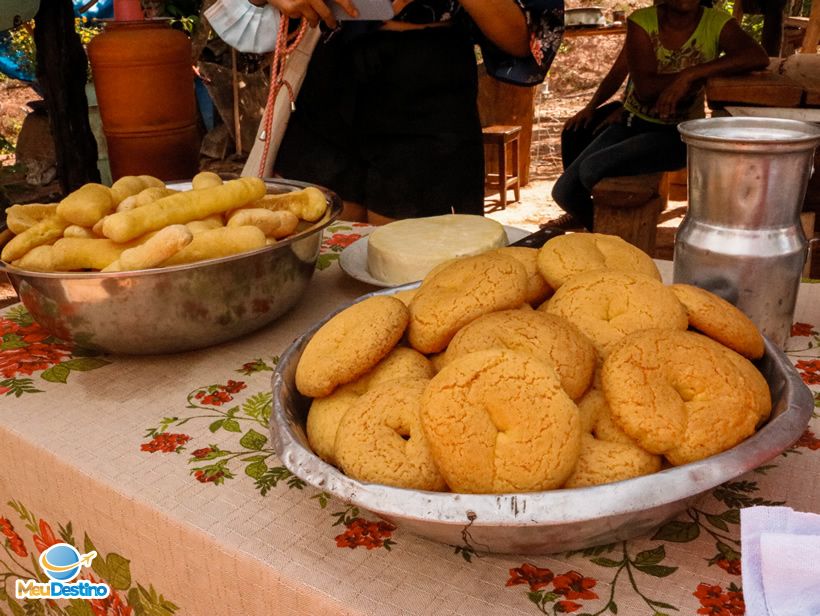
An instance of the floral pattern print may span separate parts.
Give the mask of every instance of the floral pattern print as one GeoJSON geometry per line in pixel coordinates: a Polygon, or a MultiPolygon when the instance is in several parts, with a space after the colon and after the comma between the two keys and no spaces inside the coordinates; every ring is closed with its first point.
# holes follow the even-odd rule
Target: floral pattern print
{"type": "Polygon", "coordinates": [[[14,306],[0,317],[0,395],[20,397],[25,394],[42,393],[42,384],[36,384],[32,378],[27,378],[38,372],[40,380],[53,383],[66,383],[71,372],[92,370],[108,365],[109,361],[93,356],[95,354],[65,343],[52,335],[39,325],[22,306],[14,306]]]}
{"type": "Polygon", "coordinates": [[[36,615],[61,616],[136,616],[160,615],[171,616],[180,608],[156,591],[152,585],[145,586],[132,580],[129,560],[116,553],[105,554],[98,549],[87,534],[83,534],[83,544],[78,544],[71,521],[59,526],[57,534],[50,523],[44,519],[39,519],[20,502],[12,500],[6,504],[17,516],[31,536],[31,541],[39,554],[56,543],[67,543],[86,552],[95,551],[97,556],[92,563],[92,574],[84,568],[78,579],[97,583],[106,582],[111,590],[108,597],[94,600],[74,599],[62,600],[16,599],[13,589],[14,579],[34,579],[46,582],[46,576],[40,569],[37,558],[32,554],[29,562],[24,560],[30,553],[23,538],[15,530],[8,517],[0,517],[0,531],[6,539],[2,545],[5,551],[0,553],[0,613],[5,614],[4,608],[8,607],[14,616],[36,615]]]}

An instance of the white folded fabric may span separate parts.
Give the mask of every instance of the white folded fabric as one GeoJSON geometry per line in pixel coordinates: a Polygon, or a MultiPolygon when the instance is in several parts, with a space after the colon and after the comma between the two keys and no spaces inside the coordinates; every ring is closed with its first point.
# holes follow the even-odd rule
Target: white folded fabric
{"type": "Polygon", "coordinates": [[[258,7],[252,4],[247,0],[217,0],[204,14],[216,34],[226,43],[239,51],[247,53],[266,53],[272,51],[275,47],[280,18],[279,12],[269,5],[258,7]]]}
{"type": "Polygon", "coordinates": [[[741,540],[743,592],[747,616],[820,616],[820,514],[796,512],[787,507],[768,507],[760,506],[741,509],[741,540]]]}

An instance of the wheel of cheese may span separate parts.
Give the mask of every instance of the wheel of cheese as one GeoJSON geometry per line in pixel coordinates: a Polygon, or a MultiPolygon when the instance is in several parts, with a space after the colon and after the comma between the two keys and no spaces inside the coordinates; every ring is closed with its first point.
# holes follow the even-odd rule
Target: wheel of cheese
{"type": "Polygon", "coordinates": [[[504,246],[507,242],[506,232],[500,223],[482,216],[461,214],[448,215],[402,220],[388,224],[373,231],[368,239],[367,264],[370,274],[376,278],[392,285],[399,285],[420,280],[437,265],[454,258],[474,255],[504,246]]]}

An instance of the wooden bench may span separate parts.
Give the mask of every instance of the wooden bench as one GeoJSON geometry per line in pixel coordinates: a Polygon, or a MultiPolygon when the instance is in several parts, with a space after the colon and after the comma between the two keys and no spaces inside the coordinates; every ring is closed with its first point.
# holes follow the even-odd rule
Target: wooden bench
{"type": "Polygon", "coordinates": [[[660,214],[665,208],[668,200],[669,184],[668,173],[659,173],[607,178],[597,183],[593,189],[592,195],[594,207],[593,232],[616,235],[641,249],[651,256],[655,248],[657,227],[660,214]]]}

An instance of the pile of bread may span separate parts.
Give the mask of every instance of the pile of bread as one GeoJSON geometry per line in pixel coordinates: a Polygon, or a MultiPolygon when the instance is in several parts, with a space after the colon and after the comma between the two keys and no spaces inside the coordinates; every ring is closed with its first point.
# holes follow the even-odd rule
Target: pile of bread
{"type": "Polygon", "coordinates": [[[468,493],[512,493],[596,485],[653,473],[667,466],[685,464],[728,450],[752,434],[771,412],[770,389],[752,361],[764,355],[763,339],[754,324],[734,306],[707,291],[687,285],[664,285],[652,258],[615,236],[580,233],[554,238],[540,249],[509,247],[443,263],[428,274],[417,289],[364,299],[332,317],[308,342],[297,366],[296,386],[303,395],[313,398],[307,419],[308,441],[317,455],[357,480],[414,489],[468,493]]]}
{"type": "Polygon", "coordinates": [[[242,178],[224,181],[215,173],[203,172],[193,178],[191,190],[179,191],[168,188],[162,181],[151,176],[128,176],[118,179],[110,188],[100,184],[85,184],[58,203],[14,205],[7,209],[7,227],[10,234],[0,256],[3,261],[21,269],[37,271],[128,271],[185,264],[263,248],[304,228],[300,221],[312,223],[322,218],[327,210],[327,200],[321,190],[311,187],[283,194],[267,194],[266,184],[259,178],[242,178]]]}

